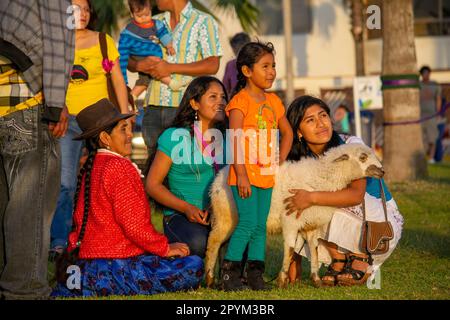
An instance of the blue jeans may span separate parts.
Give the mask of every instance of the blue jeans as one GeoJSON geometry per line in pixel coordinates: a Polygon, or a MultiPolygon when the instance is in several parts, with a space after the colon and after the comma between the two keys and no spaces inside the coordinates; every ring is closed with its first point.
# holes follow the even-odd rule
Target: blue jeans
{"type": "Polygon", "coordinates": [[[175,117],[178,108],[176,107],[148,106],[144,108],[144,113],[142,125],[142,133],[144,141],[147,147],[148,154],[151,155],[155,149],[156,144],[159,136],[166,127],[170,125],[175,117]]]}
{"type": "Polygon", "coordinates": [[[27,110],[18,111],[0,118],[0,290],[7,298],[25,298],[29,299],[47,297],[51,290],[47,282],[48,249],[50,237],[50,227],[58,196],[60,180],[60,152],[57,140],[52,137],[48,131],[48,125],[41,123],[41,105],[27,110]]]}
{"type": "Polygon", "coordinates": [[[208,238],[210,230],[210,226],[203,225],[189,221],[184,214],[175,213],[169,216],[165,216],[163,220],[164,232],[170,243],[179,242],[186,243],[189,247],[190,251],[190,255],[196,255],[204,259],[206,251],[208,238]]]}
{"type": "Polygon", "coordinates": [[[436,149],[435,153],[434,158],[436,162],[441,162],[444,156],[444,148],[442,142],[445,131],[445,123],[439,123],[438,126],[439,135],[436,142],[436,149]]]}
{"type": "Polygon", "coordinates": [[[68,236],[71,230],[72,224],[73,203],[74,195],[76,190],[79,162],[81,155],[83,143],[82,141],[77,141],[71,140],[76,136],[82,132],[78,125],[74,116],[70,116],[69,121],[69,126],[65,136],[60,139],[61,153],[61,184],[59,196],[56,209],[51,228],[51,248],[58,246],[66,247],[68,236]]]}

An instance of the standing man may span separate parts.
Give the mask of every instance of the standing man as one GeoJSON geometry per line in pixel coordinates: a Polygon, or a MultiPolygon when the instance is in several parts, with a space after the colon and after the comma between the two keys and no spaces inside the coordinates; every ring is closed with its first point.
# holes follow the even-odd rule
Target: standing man
{"type": "Polygon", "coordinates": [[[167,51],[163,49],[163,60],[156,57],[148,57],[141,61],[129,60],[129,70],[150,74],[153,78],[148,88],[144,104],[143,132],[144,140],[147,146],[149,155],[153,152],[156,141],[163,128],[169,124],[174,118],[185,89],[174,92],[169,87],[158,80],[171,75],[174,80],[189,82],[196,76],[205,75],[214,75],[218,71],[222,54],[222,48],[219,41],[217,22],[209,15],[194,8],[189,0],[156,0],[157,8],[164,12],[154,17],[154,19],[162,21],[167,29],[172,33],[173,44],[176,54],[172,56],[167,55],[167,51]]]}
{"type": "Polygon", "coordinates": [[[63,136],[67,128],[67,110],[65,110],[65,96],[74,55],[74,34],[70,27],[70,20],[68,14],[71,4],[70,0],[1,0],[0,5],[0,294],[7,299],[39,299],[48,297],[51,291],[47,279],[47,265],[50,236],[50,227],[59,192],[60,180],[60,157],[59,146],[56,138],[63,136]]]}
{"type": "MultiPolygon", "coordinates": [[[[441,110],[442,97],[441,96],[441,87],[436,81],[430,81],[431,68],[427,66],[423,66],[420,70],[420,74],[422,78],[420,85],[420,100],[421,118],[431,117],[441,110]]],[[[421,123],[422,127],[423,143],[424,143],[425,151],[428,157],[428,163],[435,163],[434,157],[436,149],[436,142],[439,134],[438,127],[438,118],[435,116],[421,123]]]]}

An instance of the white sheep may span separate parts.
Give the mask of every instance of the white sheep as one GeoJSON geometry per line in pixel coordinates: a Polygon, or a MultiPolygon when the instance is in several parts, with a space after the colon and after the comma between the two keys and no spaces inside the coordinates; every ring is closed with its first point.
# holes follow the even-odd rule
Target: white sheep
{"type": "MultiPolygon", "coordinates": [[[[273,234],[283,230],[284,244],[284,253],[283,264],[278,277],[277,282],[280,287],[286,286],[288,281],[287,271],[295,248],[302,243],[296,245],[297,238],[303,242],[306,240],[309,246],[311,254],[311,277],[316,287],[321,285],[321,281],[318,272],[319,266],[317,250],[318,244],[318,229],[330,222],[336,208],[320,206],[314,206],[304,210],[298,220],[295,214],[287,216],[285,206],[284,199],[290,196],[289,189],[303,189],[309,191],[335,191],[343,189],[349,185],[351,181],[369,176],[380,178],[383,174],[382,166],[371,149],[362,144],[352,143],[330,149],[321,159],[305,159],[295,162],[286,162],[280,166],[275,178],[275,184],[272,195],[271,206],[267,224],[267,234],[273,234]]],[[[206,283],[208,287],[214,286],[214,269],[217,259],[220,246],[229,239],[238,222],[237,210],[230,187],[226,184],[229,168],[225,167],[219,172],[212,185],[210,193],[212,205],[211,226],[211,231],[209,236],[205,261],[206,283]]]]}

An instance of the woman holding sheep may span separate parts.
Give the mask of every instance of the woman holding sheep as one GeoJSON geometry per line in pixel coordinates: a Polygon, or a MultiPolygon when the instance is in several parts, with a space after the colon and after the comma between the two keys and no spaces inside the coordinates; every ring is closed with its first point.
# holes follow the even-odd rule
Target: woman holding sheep
{"type": "MultiPolygon", "coordinates": [[[[364,200],[368,211],[374,215],[379,214],[383,215],[380,185],[374,178],[369,178],[354,181],[345,189],[333,192],[310,192],[303,190],[291,190],[292,196],[285,200],[288,215],[294,213],[300,216],[302,211],[314,205],[335,207],[340,208],[335,213],[332,220],[326,230],[322,230],[321,244],[319,246],[319,261],[330,265],[322,280],[323,285],[353,285],[364,284],[370,275],[375,272],[390,255],[400,239],[403,223],[403,218],[399,212],[396,204],[385,184],[382,182],[386,196],[388,219],[391,223],[394,231],[394,238],[390,243],[390,250],[385,254],[373,256],[373,260],[366,254],[361,251],[360,244],[363,218],[361,204],[364,200]]],[[[364,143],[358,138],[338,135],[332,128],[329,108],[322,100],[309,96],[303,96],[295,99],[288,110],[287,116],[296,136],[291,150],[287,159],[297,161],[303,158],[310,157],[318,158],[329,149],[345,143],[364,143]]],[[[292,283],[297,276],[301,260],[298,255],[296,260],[290,265],[289,276],[292,283]]],[[[302,256],[308,256],[307,251],[303,248],[296,248],[302,256]]]]}
{"type": "Polygon", "coordinates": [[[245,288],[241,281],[241,265],[245,249],[248,244],[247,280],[249,287],[254,290],[265,290],[266,286],[263,279],[266,241],[266,223],[270,207],[270,202],[274,180],[276,157],[268,159],[266,155],[275,155],[277,151],[277,135],[273,136],[279,130],[282,136],[280,150],[280,160],[284,161],[291,147],[292,141],[292,130],[286,118],[284,106],[281,101],[275,94],[266,92],[272,85],[276,77],[274,50],[272,43],[265,44],[257,42],[250,42],[241,49],[237,58],[238,80],[234,95],[227,107],[226,112],[229,117],[229,125],[231,132],[235,133],[231,139],[233,163],[230,167],[228,179],[238,211],[239,221],[231,237],[223,265],[223,285],[225,291],[241,290],[245,288]],[[238,135],[243,132],[243,136],[238,135]]]}

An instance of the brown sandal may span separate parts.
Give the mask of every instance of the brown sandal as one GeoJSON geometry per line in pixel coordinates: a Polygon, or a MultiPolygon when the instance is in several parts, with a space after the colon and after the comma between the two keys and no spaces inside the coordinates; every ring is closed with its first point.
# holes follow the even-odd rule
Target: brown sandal
{"type": "Polygon", "coordinates": [[[344,269],[345,266],[347,261],[346,259],[334,259],[333,257],[332,261],[328,267],[328,269],[321,279],[323,287],[324,286],[335,286],[336,284],[336,279],[337,275],[341,274],[344,269]],[[340,271],[336,270],[332,267],[335,263],[344,263],[344,266],[340,271]],[[324,277],[333,277],[333,280],[325,280],[324,277]]]}
{"type": "Polygon", "coordinates": [[[369,277],[370,277],[371,273],[358,270],[352,268],[352,264],[355,259],[359,261],[368,263],[369,266],[372,265],[373,260],[372,260],[371,256],[364,258],[353,255],[348,255],[347,262],[343,270],[340,274],[336,276],[337,285],[347,286],[360,285],[365,283],[369,277]],[[350,274],[352,278],[348,277],[341,277],[347,274],[350,274]]]}

